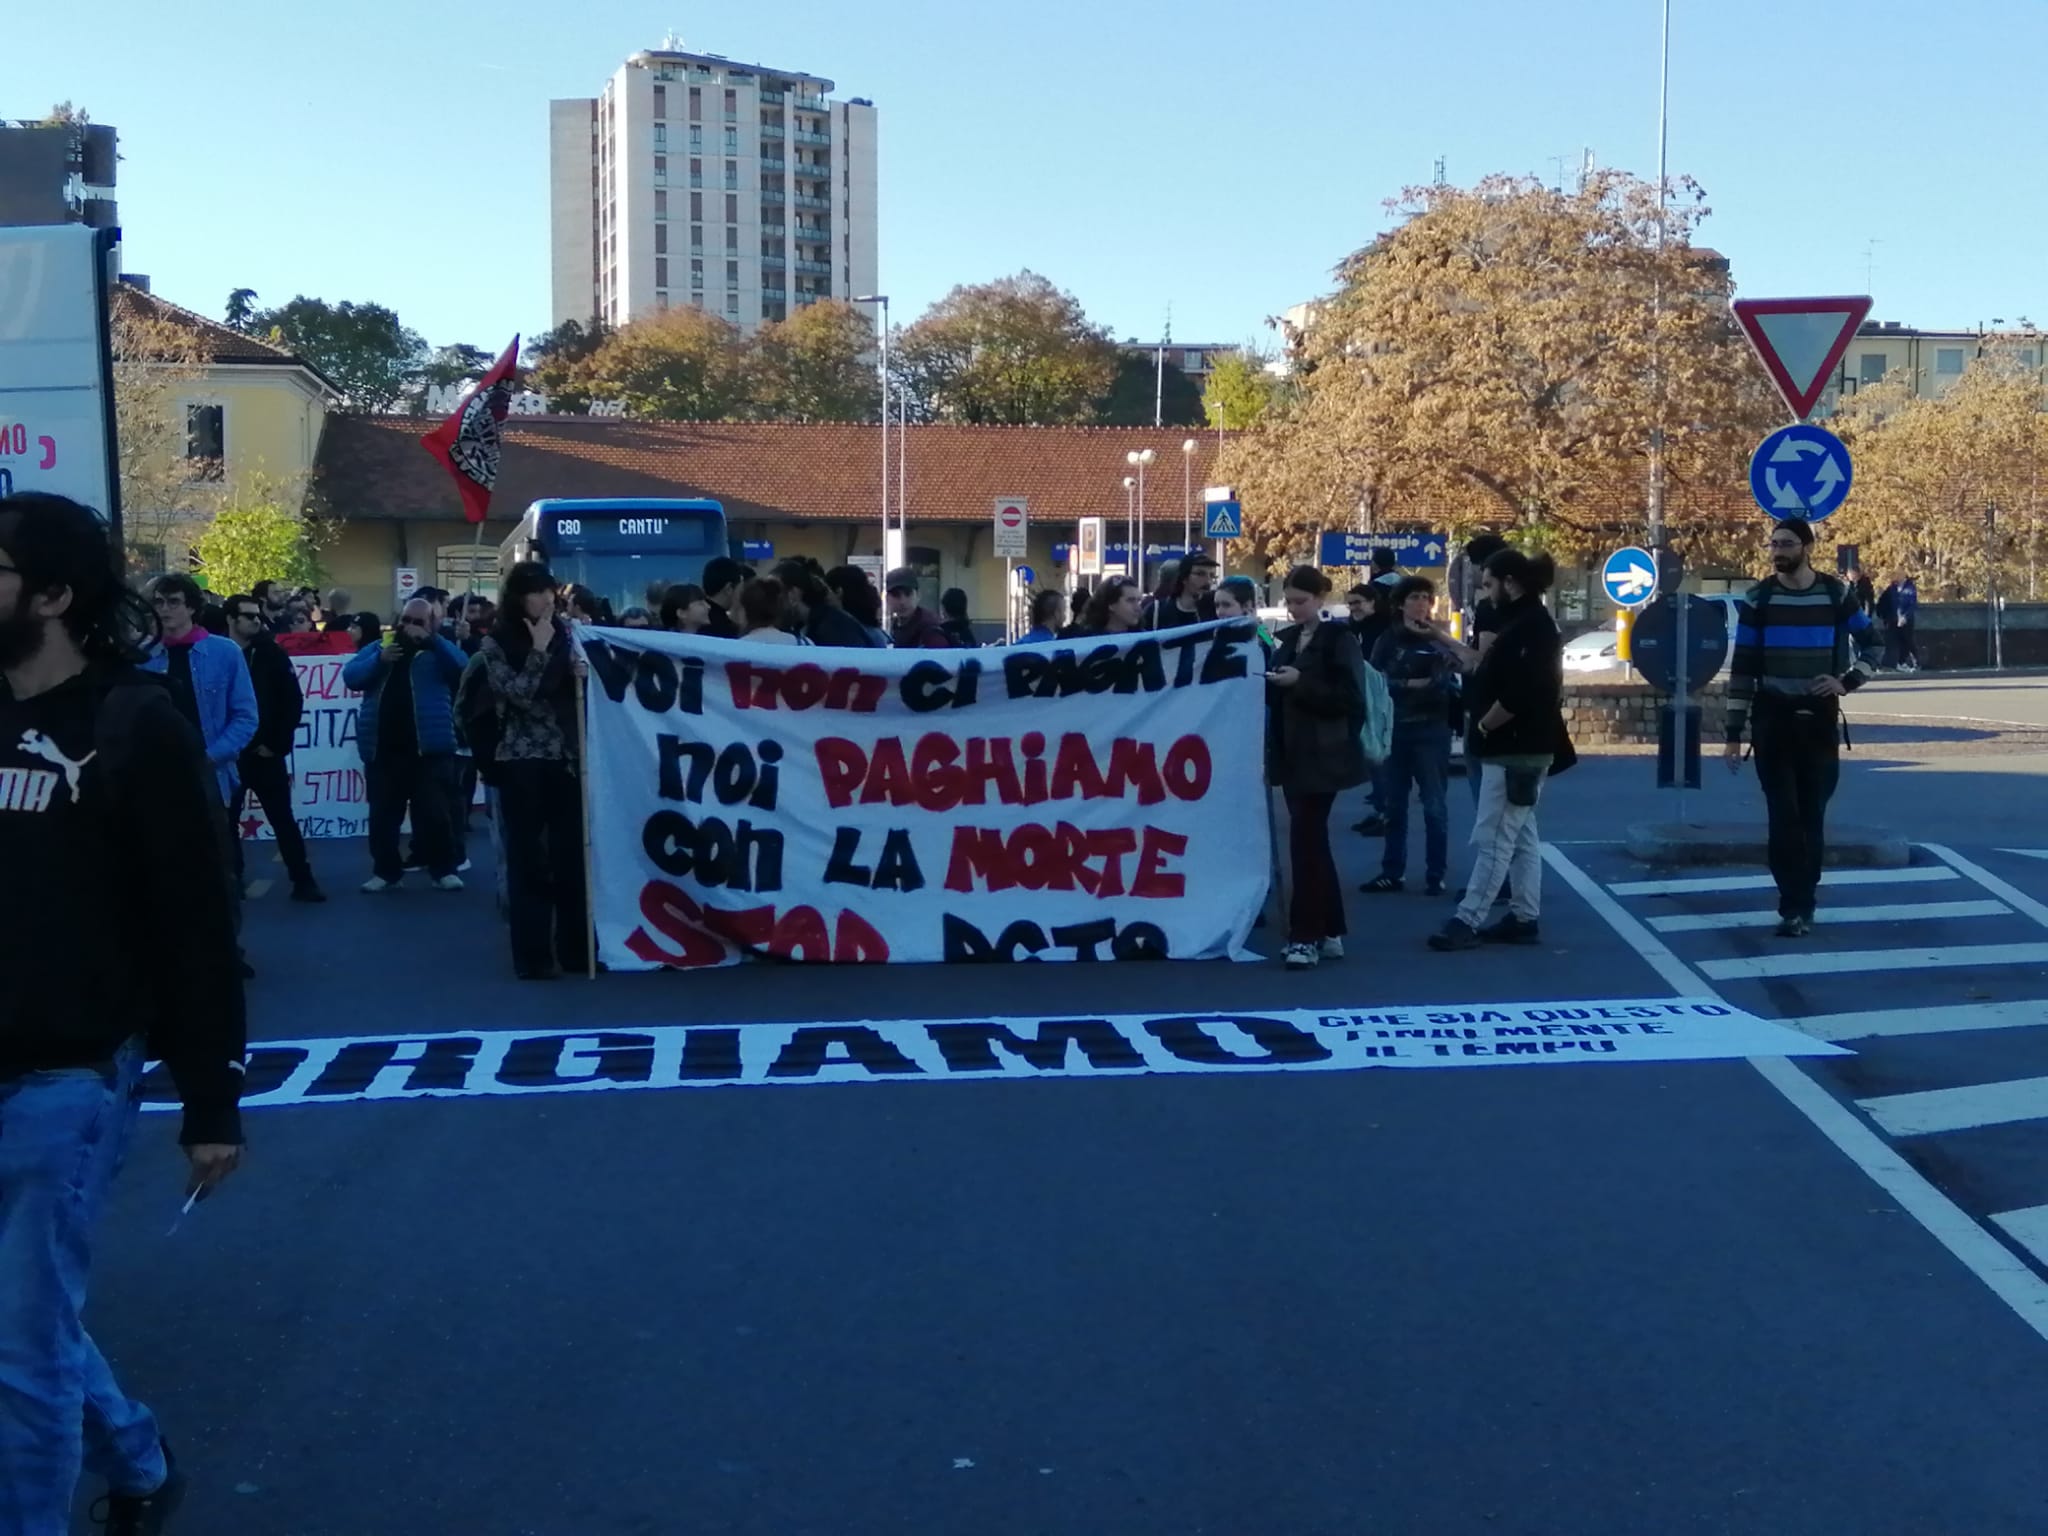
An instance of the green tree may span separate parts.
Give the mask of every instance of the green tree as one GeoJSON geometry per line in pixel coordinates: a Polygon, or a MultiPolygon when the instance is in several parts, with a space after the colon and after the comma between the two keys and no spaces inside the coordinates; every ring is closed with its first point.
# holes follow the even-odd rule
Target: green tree
{"type": "Polygon", "coordinates": [[[252,330],[256,313],[255,302],[258,296],[257,291],[243,286],[230,291],[225,305],[224,322],[230,329],[246,333],[252,330]]]}
{"type": "Polygon", "coordinates": [[[278,484],[256,481],[226,502],[192,546],[192,552],[210,590],[223,597],[248,590],[260,579],[279,579],[294,585],[321,586],[326,581],[321,556],[335,534],[328,525],[302,518],[291,510],[299,501],[278,484]]]}
{"type": "Polygon", "coordinates": [[[426,386],[443,387],[457,384],[480,377],[496,360],[496,356],[470,344],[455,343],[435,348],[421,365],[420,382],[426,386]]]}
{"type": "Polygon", "coordinates": [[[667,420],[728,420],[748,415],[753,401],[749,356],[735,327],[694,307],[666,310],[611,332],[593,352],[570,368],[568,383],[586,399],[621,400],[632,415],[667,420]]]}
{"type": "Polygon", "coordinates": [[[1077,300],[1038,274],[1026,271],[989,283],[959,286],[901,332],[891,358],[897,386],[906,390],[913,412],[923,419],[969,423],[1055,424],[1087,421],[1114,380],[1118,357],[1104,330],[1088,322],[1077,300]]]}
{"type": "Polygon", "coordinates": [[[1221,356],[1212,367],[1202,393],[1205,423],[1232,431],[1246,430],[1262,422],[1274,404],[1279,388],[1279,381],[1265,369],[1265,361],[1250,350],[1221,356]]]}
{"type": "Polygon", "coordinates": [[[426,343],[418,334],[404,327],[393,310],[378,304],[347,301],[335,304],[301,295],[279,308],[257,312],[249,317],[249,330],[289,349],[320,368],[342,391],[346,410],[361,414],[387,412],[404,401],[417,388],[426,358],[426,343]]]}
{"type": "Polygon", "coordinates": [[[1154,358],[1131,353],[1119,353],[1117,368],[1109,390],[1094,404],[1093,419],[1098,424],[1108,426],[1153,426],[1156,402],[1161,426],[1196,426],[1203,422],[1202,393],[1182,369],[1170,362],[1165,363],[1162,376],[1154,358]]]}
{"type": "Polygon", "coordinates": [[[879,408],[879,382],[875,366],[876,334],[868,319],[848,303],[822,302],[799,308],[787,321],[766,323],[752,343],[752,412],[761,419],[804,422],[873,420],[879,408]]]}
{"type": "Polygon", "coordinates": [[[529,338],[524,348],[522,367],[529,386],[549,398],[552,409],[570,413],[586,408],[592,398],[579,380],[580,368],[609,340],[612,331],[602,320],[592,320],[587,326],[571,319],[552,329],[529,338]]]}

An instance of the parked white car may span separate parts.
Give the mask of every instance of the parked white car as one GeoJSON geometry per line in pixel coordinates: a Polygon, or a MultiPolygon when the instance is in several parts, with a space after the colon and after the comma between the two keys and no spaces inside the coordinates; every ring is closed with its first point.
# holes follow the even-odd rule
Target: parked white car
{"type": "Polygon", "coordinates": [[[1622,664],[1619,656],[1617,635],[1612,630],[1595,630],[1573,639],[1564,646],[1562,652],[1562,669],[1568,673],[1600,672],[1619,669],[1622,664]]]}

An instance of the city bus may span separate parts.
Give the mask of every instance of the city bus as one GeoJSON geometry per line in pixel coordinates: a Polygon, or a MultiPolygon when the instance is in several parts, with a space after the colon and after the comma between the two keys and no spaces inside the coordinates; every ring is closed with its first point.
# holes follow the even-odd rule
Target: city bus
{"type": "Polygon", "coordinates": [[[611,603],[615,611],[645,603],[650,582],[701,583],[707,561],[729,553],[727,523],[722,505],[717,501],[650,498],[549,499],[535,500],[500,546],[500,576],[519,560],[537,560],[547,565],[559,582],[579,584],[611,603]]]}

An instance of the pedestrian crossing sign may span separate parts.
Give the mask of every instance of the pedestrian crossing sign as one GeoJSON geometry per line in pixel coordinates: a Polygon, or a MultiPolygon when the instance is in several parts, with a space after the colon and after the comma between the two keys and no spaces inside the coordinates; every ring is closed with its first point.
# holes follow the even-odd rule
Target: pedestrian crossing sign
{"type": "Polygon", "coordinates": [[[1221,500],[1205,503],[1204,537],[1211,539],[1235,539],[1242,536],[1241,519],[1241,504],[1235,500],[1221,500]]]}

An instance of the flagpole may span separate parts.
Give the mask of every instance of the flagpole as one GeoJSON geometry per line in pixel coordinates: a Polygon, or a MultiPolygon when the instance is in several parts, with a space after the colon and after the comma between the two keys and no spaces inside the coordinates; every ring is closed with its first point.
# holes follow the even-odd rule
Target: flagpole
{"type": "Polygon", "coordinates": [[[594,981],[597,975],[597,940],[595,920],[596,893],[594,888],[590,802],[590,769],[587,744],[585,663],[581,662],[581,644],[577,648],[579,663],[574,670],[575,707],[578,757],[579,802],[581,817],[583,875],[585,884],[587,979],[594,981]]]}

